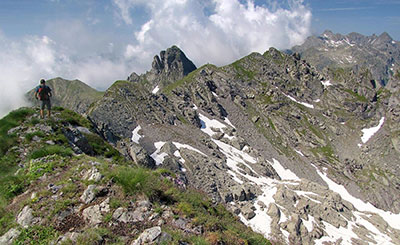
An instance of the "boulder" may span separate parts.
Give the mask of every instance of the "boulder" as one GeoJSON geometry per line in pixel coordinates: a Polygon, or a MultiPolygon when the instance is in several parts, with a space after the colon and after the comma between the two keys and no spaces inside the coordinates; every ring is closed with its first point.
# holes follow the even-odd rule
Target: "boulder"
{"type": "Polygon", "coordinates": [[[131,158],[139,165],[144,166],[149,168],[153,168],[155,167],[155,163],[154,159],[150,157],[149,153],[142,147],[139,145],[135,143],[131,143],[129,149],[129,153],[131,158]]]}
{"type": "Polygon", "coordinates": [[[155,244],[159,241],[157,241],[161,234],[161,227],[157,226],[150,228],[145,230],[131,245],[153,244],[155,244]]]}
{"type": "Polygon", "coordinates": [[[21,225],[22,227],[26,228],[30,226],[33,222],[34,218],[33,214],[33,210],[28,206],[25,206],[22,211],[18,214],[17,219],[17,223],[21,225]]]}
{"type": "Polygon", "coordinates": [[[103,218],[100,210],[100,206],[98,205],[93,205],[95,206],[91,206],[83,210],[82,214],[85,220],[89,222],[90,225],[95,226],[101,223],[103,218]]]}
{"type": "Polygon", "coordinates": [[[89,185],[86,190],[85,190],[80,198],[80,200],[86,204],[87,204],[91,202],[95,199],[96,195],[96,185],[89,185]]]}
{"type": "Polygon", "coordinates": [[[0,244],[5,245],[9,245],[13,244],[13,242],[20,234],[22,232],[14,228],[12,228],[6,233],[2,236],[0,238],[0,244]]]}

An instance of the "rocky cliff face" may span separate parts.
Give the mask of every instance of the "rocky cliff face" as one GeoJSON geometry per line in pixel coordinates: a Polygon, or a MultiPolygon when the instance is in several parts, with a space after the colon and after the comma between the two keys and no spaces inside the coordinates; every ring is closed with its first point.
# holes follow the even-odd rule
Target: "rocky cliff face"
{"type": "Polygon", "coordinates": [[[300,54],[302,58],[308,61],[318,69],[321,70],[325,68],[351,68],[356,71],[360,71],[367,68],[372,74],[373,79],[377,81],[377,84],[386,85],[392,77],[399,73],[400,59],[400,46],[399,42],[394,40],[386,33],[379,35],[366,36],[356,33],[351,33],[347,35],[335,34],[330,31],[326,31],[319,36],[311,36],[301,45],[292,48],[292,52],[296,52],[300,54]]]}
{"type": "MultiPolygon", "coordinates": [[[[124,155],[148,167],[164,167],[170,169],[186,184],[205,191],[216,203],[223,203],[240,217],[243,222],[272,239],[286,243],[305,244],[321,243],[325,241],[351,243],[382,241],[395,244],[399,243],[400,181],[398,133],[399,113],[396,104],[399,99],[398,90],[389,90],[374,83],[374,74],[367,69],[340,69],[320,71],[297,55],[288,55],[272,48],[263,54],[253,53],[225,67],[203,66],[183,77],[182,66],[171,66],[167,69],[156,59],[150,72],[129,81],[118,81],[106,91],[105,95],[88,111],[88,116],[102,136],[119,148],[124,155]],[[161,88],[157,81],[166,75],[169,68],[169,74],[181,74],[182,78],[171,77],[161,88]],[[145,78],[158,73],[151,82],[145,78]]],[[[398,83],[395,76],[390,78],[393,85],[398,83]]]]}

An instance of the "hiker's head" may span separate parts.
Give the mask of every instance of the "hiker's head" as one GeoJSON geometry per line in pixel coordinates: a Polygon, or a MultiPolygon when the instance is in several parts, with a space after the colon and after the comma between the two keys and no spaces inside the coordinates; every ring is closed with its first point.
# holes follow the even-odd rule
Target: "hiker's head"
{"type": "Polygon", "coordinates": [[[45,84],[45,80],[43,79],[41,79],[40,82],[40,84],[45,84]]]}

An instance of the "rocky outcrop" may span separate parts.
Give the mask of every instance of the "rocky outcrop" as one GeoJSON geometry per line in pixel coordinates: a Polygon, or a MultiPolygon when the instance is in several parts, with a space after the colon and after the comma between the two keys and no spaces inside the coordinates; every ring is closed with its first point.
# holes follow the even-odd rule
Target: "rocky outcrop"
{"type": "Polygon", "coordinates": [[[181,79],[186,76],[192,71],[196,70],[196,67],[177,46],[172,46],[172,47],[160,52],[160,54],[155,56],[152,63],[152,67],[150,71],[143,75],[139,77],[136,73],[132,73],[127,80],[133,82],[138,82],[142,80],[146,80],[155,87],[159,86],[160,89],[176,81],[181,79]]]}

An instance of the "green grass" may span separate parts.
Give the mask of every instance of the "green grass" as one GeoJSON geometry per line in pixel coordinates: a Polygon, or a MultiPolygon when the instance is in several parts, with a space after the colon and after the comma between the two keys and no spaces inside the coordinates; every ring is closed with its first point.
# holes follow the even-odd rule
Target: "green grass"
{"type": "Polygon", "coordinates": [[[151,199],[157,198],[161,191],[162,185],[158,174],[149,170],[139,167],[135,168],[127,167],[120,167],[114,172],[113,176],[117,184],[121,185],[125,193],[129,195],[144,194],[151,199]]]}
{"type": "Polygon", "coordinates": [[[89,145],[93,148],[95,156],[104,156],[107,158],[112,158],[117,161],[122,159],[123,158],[119,152],[108,143],[99,136],[100,135],[94,134],[84,134],[86,133],[82,134],[85,136],[89,143],[89,145]]]}
{"type": "Polygon", "coordinates": [[[25,137],[26,140],[30,142],[31,140],[32,142],[33,137],[36,136],[40,137],[41,138],[45,137],[45,134],[41,131],[37,131],[35,132],[26,134],[25,137]]]}
{"type": "Polygon", "coordinates": [[[215,66],[210,64],[206,64],[197,69],[193,71],[183,78],[177,81],[166,86],[162,89],[162,92],[168,95],[169,94],[175,89],[184,85],[186,85],[194,81],[195,76],[202,70],[206,68],[208,68],[212,70],[216,70],[218,68],[215,66]]]}
{"type": "Polygon", "coordinates": [[[241,63],[242,63],[243,59],[241,59],[231,64],[231,65],[236,71],[239,78],[247,77],[248,79],[253,80],[255,76],[255,72],[250,70],[245,69],[241,63]]]}
{"type": "Polygon", "coordinates": [[[37,225],[30,227],[23,230],[19,236],[14,242],[15,245],[35,244],[40,245],[46,245],[53,241],[57,236],[57,232],[50,226],[42,226],[37,225]]]}
{"type": "Polygon", "coordinates": [[[350,89],[344,89],[344,91],[348,93],[357,99],[358,101],[366,103],[367,101],[368,103],[368,99],[366,97],[355,92],[350,89]]]}
{"type": "Polygon", "coordinates": [[[8,231],[11,227],[14,222],[15,224],[15,219],[14,214],[6,210],[4,207],[7,204],[2,203],[1,198],[0,199],[0,236],[1,236],[8,231]]]}
{"type": "Polygon", "coordinates": [[[77,113],[72,111],[68,109],[65,109],[60,107],[59,109],[58,107],[58,111],[60,111],[60,118],[64,121],[69,123],[74,126],[81,126],[90,129],[92,128],[92,125],[89,120],[88,120],[77,113]]]}
{"type": "Polygon", "coordinates": [[[16,144],[17,140],[17,136],[15,135],[8,135],[7,132],[11,129],[13,128],[21,125],[21,123],[25,121],[27,116],[33,115],[35,111],[33,109],[29,108],[22,108],[11,112],[0,120],[0,157],[4,155],[7,152],[9,148],[15,144],[16,144]]]}
{"type": "Polygon", "coordinates": [[[36,159],[47,156],[56,154],[57,155],[66,157],[74,155],[72,149],[57,145],[49,145],[41,148],[32,152],[30,156],[30,159],[36,159]]]}

